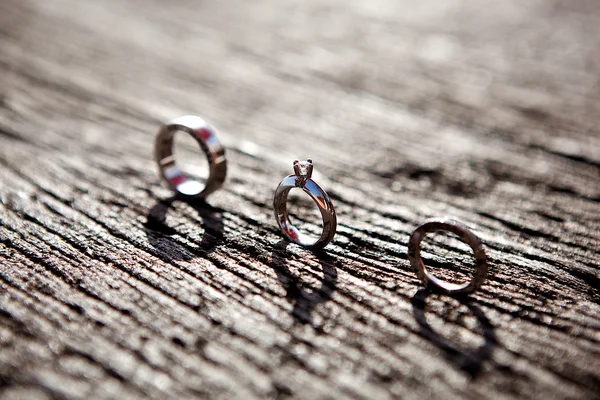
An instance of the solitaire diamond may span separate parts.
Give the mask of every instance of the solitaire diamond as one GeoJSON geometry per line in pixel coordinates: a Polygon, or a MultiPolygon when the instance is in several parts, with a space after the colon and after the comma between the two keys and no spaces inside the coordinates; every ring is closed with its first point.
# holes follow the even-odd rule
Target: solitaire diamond
{"type": "Polygon", "coordinates": [[[300,187],[304,187],[307,180],[311,178],[313,169],[313,164],[311,159],[306,159],[308,160],[300,162],[297,160],[294,161],[294,170],[296,177],[296,186],[300,187]]]}

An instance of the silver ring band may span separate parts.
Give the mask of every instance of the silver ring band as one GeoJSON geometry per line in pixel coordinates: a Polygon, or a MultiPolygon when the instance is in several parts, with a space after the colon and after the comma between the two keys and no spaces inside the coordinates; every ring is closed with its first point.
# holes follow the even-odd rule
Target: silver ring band
{"type": "Polygon", "coordinates": [[[166,123],[160,129],[156,137],[155,146],[155,158],[158,164],[161,177],[168,186],[179,194],[191,198],[204,198],[221,187],[224,183],[227,171],[227,165],[225,153],[225,149],[220,143],[217,137],[216,130],[206,123],[202,118],[195,116],[182,116],[166,123]],[[173,144],[174,136],[177,131],[186,132],[196,140],[208,159],[209,169],[209,176],[204,184],[187,176],[177,167],[173,153],[173,144]]]}
{"type": "Polygon", "coordinates": [[[337,220],[335,210],[330,198],[327,194],[316,182],[311,179],[312,171],[313,167],[312,160],[308,159],[305,163],[300,163],[296,160],[294,163],[295,174],[290,175],[281,181],[276,190],[274,198],[274,209],[276,219],[280,228],[289,240],[295,243],[306,247],[319,248],[323,248],[332,240],[335,235],[337,227],[337,220]],[[289,219],[287,211],[287,200],[289,191],[294,188],[300,188],[312,198],[319,208],[323,221],[323,230],[321,236],[315,241],[312,240],[293,226],[289,219]]]}
{"type": "Polygon", "coordinates": [[[408,257],[412,266],[421,280],[427,285],[432,285],[448,293],[470,293],[474,291],[483,283],[486,278],[488,269],[487,262],[487,258],[483,244],[477,236],[463,224],[449,218],[435,218],[426,221],[415,230],[410,238],[408,246],[408,257]],[[455,234],[463,241],[471,247],[474,253],[475,261],[475,271],[472,280],[463,284],[455,284],[441,280],[427,271],[420,254],[420,246],[421,242],[427,233],[437,232],[435,231],[448,231],[455,234]]]}

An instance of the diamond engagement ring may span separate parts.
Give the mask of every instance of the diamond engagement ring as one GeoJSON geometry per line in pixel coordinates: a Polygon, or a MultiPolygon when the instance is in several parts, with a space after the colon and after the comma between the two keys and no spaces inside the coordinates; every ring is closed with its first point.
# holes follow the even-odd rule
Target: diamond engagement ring
{"type": "Polygon", "coordinates": [[[290,241],[300,245],[319,249],[325,247],[333,238],[336,232],[337,222],[335,210],[330,198],[327,194],[316,182],[311,179],[313,168],[312,160],[309,159],[304,162],[294,161],[294,174],[290,175],[282,180],[276,190],[274,198],[274,208],[275,214],[279,227],[290,241]],[[323,229],[319,238],[315,241],[301,232],[291,224],[287,211],[287,200],[289,191],[294,188],[301,188],[304,192],[308,194],[317,205],[321,214],[323,222],[323,229]]]}

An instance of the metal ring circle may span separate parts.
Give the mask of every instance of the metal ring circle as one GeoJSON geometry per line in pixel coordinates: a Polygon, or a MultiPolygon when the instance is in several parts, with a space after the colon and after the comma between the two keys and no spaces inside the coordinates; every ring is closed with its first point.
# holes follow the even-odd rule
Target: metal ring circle
{"type": "Polygon", "coordinates": [[[200,117],[188,115],[177,118],[161,126],[155,141],[155,159],[158,164],[161,178],[168,186],[178,194],[188,198],[204,198],[220,188],[224,183],[227,171],[227,165],[225,153],[225,149],[218,140],[216,130],[209,125],[200,117]],[[174,134],[179,131],[186,132],[196,140],[206,156],[209,164],[209,175],[204,184],[187,176],[177,167],[173,151],[174,134]]]}
{"type": "Polygon", "coordinates": [[[485,250],[482,242],[467,226],[455,220],[448,218],[434,218],[426,221],[413,232],[410,238],[408,246],[408,257],[412,266],[420,279],[424,282],[426,286],[432,285],[447,293],[470,293],[476,290],[486,279],[488,270],[488,262],[485,250]],[[475,259],[475,271],[473,277],[470,281],[463,284],[456,284],[444,281],[436,277],[427,270],[420,255],[420,246],[421,242],[428,233],[436,232],[437,231],[448,231],[457,235],[460,239],[471,247],[473,251],[475,259]]]}
{"type": "Polygon", "coordinates": [[[274,198],[274,209],[276,219],[281,230],[290,241],[303,246],[318,249],[325,247],[332,240],[335,235],[337,227],[337,219],[335,210],[330,198],[324,190],[315,182],[309,178],[304,181],[302,185],[298,185],[298,180],[296,175],[290,175],[281,181],[276,190],[274,198]],[[322,234],[316,241],[312,240],[293,226],[289,219],[287,211],[287,200],[289,191],[297,187],[302,188],[303,191],[308,194],[317,205],[320,211],[323,221],[323,227],[322,234]]]}

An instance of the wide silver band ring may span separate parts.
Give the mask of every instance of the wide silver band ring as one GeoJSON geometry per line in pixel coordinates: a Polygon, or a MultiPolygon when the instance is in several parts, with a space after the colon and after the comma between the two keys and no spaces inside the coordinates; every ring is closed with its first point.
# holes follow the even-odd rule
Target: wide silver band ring
{"type": "Polygon", "coordinates": [[[332,240],[335,235],[337,227],[337,221],[335,209],[328,195],[316,182],[311,179],[312,169],[312,162],[309,158],[304,166],[295,160],[294,165],[295,174],[290,175],[282,180],[275,191],[274,204],[275,217],[280,228],[287,238],[294,243],[307,247],[316,248],[323,248],[332,240]],[[319,208],[323,222],[323,229],[319,238],[315,241],[301,232],[290,222],[287,210],[287,206],[288,192],[294,188],[300,188],[312,198],[319,208]]]}
{"type": "Polygon", "coordinates": [[[450,218],[434,218],[426,221],[413,232],[410,238],[408,246],[408,257],[412,266],[421,280],[427,285],[432,285],[447,293],[470,293],[476,290],[486,279],[488,270],[488,263],[487,258],[483,244],[477,236],[467,227],[463,224],[450,218]],[[463,284],[456,284],[444,281],[436,277],[427,270],[420,255],[420,245],[422,240],[428,233],[432,233],[437,231],[448,231],[456,235],[473,249],[475,260],[475,269],[473,277],[470,281],[463,284]]]}
{"type": "Polygon", "coordinates": [[[227,171],[227,165],[225,153],[225,149],[218,140],[216,130],[206,123],[202,118],[195,116],[182,116],[162,125],[156,137],[155,146],[155,158],[158,164],[161,177],[166,184],[180,195],[191,198],[204,198],[221,187],[224,183],[227,171]],[[209,175],[204,184],[187,176],[177,167],[173,151],[174,134],[179,131],[186,132],[196,140],[208,159],[209,169],[209,175]]]}

